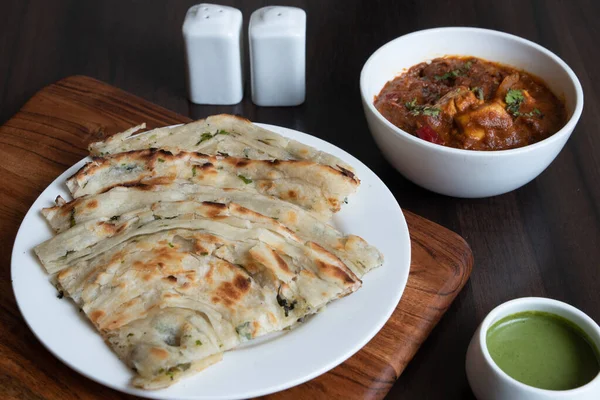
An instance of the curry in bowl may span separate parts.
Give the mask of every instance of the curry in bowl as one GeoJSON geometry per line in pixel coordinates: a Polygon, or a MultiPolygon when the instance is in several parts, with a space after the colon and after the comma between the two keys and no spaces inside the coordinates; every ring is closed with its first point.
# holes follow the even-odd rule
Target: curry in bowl
{"type": "Polygon", "coordinates": [[[473,57],[448,56],[417,64],[404,73],[387,83],[375,99],[374,105],[383,116],[397,127],[426,141],[455,148],[473,150],[503,150],[521,147],[538,142],[559,131],[567,122],[565,106],[539,78],[515,68],[473,57]]]}

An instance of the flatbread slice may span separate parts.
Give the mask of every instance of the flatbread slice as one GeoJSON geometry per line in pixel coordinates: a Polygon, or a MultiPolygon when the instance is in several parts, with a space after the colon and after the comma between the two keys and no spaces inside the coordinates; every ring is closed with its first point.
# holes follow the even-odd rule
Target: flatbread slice
{"type": "MultiPolygon", "coordinates": [[[[265,216],[272,218],[292,231],[302,239],[318,243],[341,259],[359,278],[372,269],[383,264],[383,257],[377,249],[358,236],[352,235],[345,235],[301,207],[274,197],[257,194],[238,189],[223,189],[189,183],[169,184],[171,185],[131,186],[118,186],[99,194],[84,196],[67,203],[59,196],[56,206],[43,209],[42,213],[56,232],[64,232],[71,227],[80,226],[91,221],[90,229],[98,229],[98,222],[119,220],[121,215],[134,211],[143,212],[151,209],[152,204],[188,200],[199,202],[235,203],[265,216]]],[[[73,237],[81,235],[73,231],[73,237]]]]}
{"type": "Polygon", "coordinates": [[[354,171],[352,167],[333,155],[319,150],[260,127],[241,117],[227,114],[222,114],[175,127],[165,127],[135,134],[146,127],[144,124],[131,128],[124,132],[116,134],[100,142],[90,144],[89,149],[91,154],[95,156],[101,156],[134,150],[140,150],[152,148],[161,148],[174,152],[191,151],[214,155],[227,154],[233,157],[263,160],[307,160],[328,166],[341,171],[354,171]]]}
{"type": "Polygon", "coordinates": [[[315,243],[303,241],[272,219],[253,212],[233,203],[228,204],[185,202],[156,203],[151,211],[123,217],[124,221],[105,222],[99,226],[113,225],[111,229],[77,231],[87,227],[85,222],[58,235],[34,249],[49,272],[56,272],[59,285],[82,309],[114,350],[137,374],[133,384],[148,389],[165,387],[219,360],[223,351],[233,348],[243,341],[292,326],[300,319],[317,311],[330,301],[351,293],[360,287],[361,282],[339,259],[315,243]],[[56,257],[65,250],[67,245],[72,247],[64,257],[56,257]],[[77,240],[71,232],[80,233],[77,240]]]}
{"type": "Polygon", "coordinates": [[[208,156],[197,153],[183,152],[174,155],[168,151],[151,149],[117,154],[103,158],[97,158],[87,164],[67,180],[67,185],[74,198],[103,192],[115,186],[138,184],[167,184],[183,181],[222,188],[236,188],[255,193],[271,195],[298,205],[313,212],[322,219],[326,220],[335,212],[339,211],[341,205],[356,189],[360,182],[351,172],[344,173],[327,166],[308,161],[274,161],[254,160],[217,156],[208,156]]]}

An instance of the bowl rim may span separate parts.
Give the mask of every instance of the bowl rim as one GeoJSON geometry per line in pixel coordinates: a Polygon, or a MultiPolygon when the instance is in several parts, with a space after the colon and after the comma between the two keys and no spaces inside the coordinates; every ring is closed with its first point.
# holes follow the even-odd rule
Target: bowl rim
{"type": "Polygon", "coordinates": [[[515,35],[495,30],[472,27],[442,27],[421,30],[406,34],[387,42],[371,54],[363,66],[360,76],[360,90],[363,103],[376,117],[380,121],[393,131],[395,135],[401,136],[416,144],[430,149],[457,155],[475,157],[498,156],[511,156],[532,151],[549,145],[570,135],[578,122],[582,113],[584,102],[584,96],[581,84],[575,73],[562,59],[552,52],[539,44],[515,35]],[[463,32],[501,37],[526,45],[543,53],[549,57],[567,73],[576,92],[575,105],[572,115],[564,126],[558,131],[547,138],[532,144],[512,149],[498,150],[476,150],[460,149],[432,143],[419,138],[399,128],[386,119],[375,107],[372,100],[368,99],[366,95],[366,87],[367,71],[377,56],[398,41],[413,37],[431,34],[446,34],[450,32],[463,32]]]}
{"type": "Polygon", "coordinates": [[[526,306],[528,311],[542,311],[550,313],[556,313],[552,311],[539,310],[540,306],[547,306],[556,310],[561,310],[567,315],[565,318],[583,330],[581,325],[574,322],[570,316],[576,316],[584,321],[590,327],[593,332],[590,336],[595,337],[597,342],[600,342],[600,326],[590,317],[586,313],[571,305],[558,300],[540,297],[521,297],[503,303],[497,306],[488,313],[482,322],[478,333],[479,339],[479,350],[481,351],[486,362],[498,376],[514,385],[517,389],[534,393],[547,395],[550,397],[558,397],[574,395],[587,390],[591,387],[600,385],[600,371],[594,378],[584,385],[572,389],[562,390],[553,390],[538,388],[521,382],[512,377],[502,370],[491,357],[487,345],[487,333],[489,329],[496,321],[505,317],[522,311],[510,311],[506,314],[502,314],[505,310],[517,305],[526,306]]]}

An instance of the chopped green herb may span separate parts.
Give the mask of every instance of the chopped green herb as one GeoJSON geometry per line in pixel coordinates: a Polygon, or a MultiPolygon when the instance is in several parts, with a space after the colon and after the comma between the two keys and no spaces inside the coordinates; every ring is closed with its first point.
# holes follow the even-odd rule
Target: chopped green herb
{"type": "Polygon", "coordinates": [[[128,338],[134,336],[134,333],[129,333],[127,336],[128,338]]]}
{"type": "Polygon", "coordinates": [[[218,130],[215,134],[214,136],[219,135],[230,135],[230,132],[223,130],[218,130]]]}
{"type": "Polygon", "coordinates": [[[74,227],[76,225],[75,214],[75,208],[73,208],[71,209],[70,218],[70,227],[74,227]]]}
{"type": "Polygon", "coordinates": [[[200,254],[203,256],[208,256],[209,253],[207,252],[201,252],[200,254]]]}
{"type": "Polygon", "coordinates": [[[249,158],[249,153],[250,149],[249,148],[245,148],[244,147],[243,152],[245,158],[249,158]]]}
{"type": "Polygon", "coordinates": [[[239,325],[235,328],[237,333],[241,336],[249,340],[252,339],[252,334],[250,325],[249,321],[239,325]]]}
{"type": "Polygon", "coordinates": [[[182,364],[178,364],[177,367],[184,371],[188,370],[191,366],[191,363],[180,363],[182,364]]]}
{"type": "Polygon", "coordinates": [[[518,89],[509,89],[505,97],[505,99],[506,103],[510,105],[515,104],[519,104],[523,102],[524,101],[524,97],[522,91],[518,89]]]}
{"type": "Polygon", "coordinates": [[[160,220],[163,218],[157,215],[153,214],[154,221],[155,220],[160,220]]]}
{"type": "Polygon", "coordinates": [[[200,140],[196,143],[196,147],[197,146],[203,142],[212,138],[214,136],[210,133],[206,132],[202,134],[200,140]]]}
{"type": "Polygon", "coordinates": [[[168,220],[176,218],[178,216],[172,216],[170,217],[165,217],[163,218],[168,220]]]}
{"type": "Polygon", "coordinates": [[[203,343],[199,340],[196,340],[195,342],[196,346],[201,346],[202,344],[203,343]]]}
{"type": "Polygon", "coordinates": [[[517,89],[510,89],[507,93],[505,97],[505,101],[507,105],[506,110],[511,113],[514,117],[543,118],[544,116],[540,110],[536,108],[530,112],[524,113],[519,112],[520,107],[525,100],[525,98],[521,90],[517,89]]]}
{"type": "Polygon", "coordinates": [[[257,141],[267,145],[269,145],[271,144],[266,141],[271,139],[257,139],[257,141]]]}
{"type": "MultiPolygon", "coordinates": [[[[165,374],[170,377],[171,380],[174,380],[174,374],[177,373],[188,370],[191,366],[191,363],[180,363],[182,364],[177,364],[177,365],[168,369],[165,374]]],[[[164,372],[164,368],[160,368],[159,373],[160,373],[164,372]]]]}
{"type": "Polygon", "coordinates": [[[435,81],[439,81],[457,77],[460,75],[459,70],[452,70],[454,71],[450,71],[442,75],[438,75],[434,76],[435,81]]]}
{"type": "Polygon", "coordinates": [[[289,313],[289,311],[292,311],[297,303],[296,299],[290,302],[286,299],[280,295],[281,285],[278,290],[277,296],[276,298],[278,305],[284,309],[285,316],[288,317],[289,313]]]}
{"type": "Polygon", "coordinates": [[[448,72],[442,75],[437,75],[433,77],[437,81],[444,80],[452,78],[455,78],[459,76],[464,76],[469,69],[470,69],[472,65],[472,61],[467,61],[461,68],[454,70],[448,72]]]}
{"type": "Polygon", "coordinates": [[[526,113],[520,114],[521,116],[528,117],[533,118],[531,117],[543,118],[544,116],[544,114],[538,109],[536,107],[533,111],[526,113]]]}
{"type": "Polygon", "coordinates": [[[160,158],[158,158],[157,161],[161,163],[164,163],[166,161],[164,159],[160,158]]]}
{"type": "Polygon", "coordinates": [[[169,242],[168,243],[169,247],[174,248],[174,247],[173,243],[169,242]]]}
{"type": "Polygon", "coordinates": [[[506,108],[512,115],[518,116],[519,109],[521,104],[523,103],[525,99],[521,90],[517,89],[509,89],[505,97],[505,101],[507,105],[506,108]]]}
{"type": "Polygon", "coordinates": [[[440,109],[435,107],[422,105],[418,105],[415,97],[411,102],[405,103],[405,106],[409,111],[412,115],[416,116],[421,115],[437,117],[440,113],[440,109]]]}
{"type": "Polygon", "coordinates": [[[246,177],[242,175],[238,175],[238,176],[245,184],[249,184],[253,182],[252,179],[246,178],[246,177]]]}
{"type": "Polygon", "coordinates": [[[155,135],[151,135],[149,138],[152,140],[156,139],[158,137],[155,135]]]}
{"type": "Polygon", "coordinates": [[[196,175],[196,168],[198,167],[194,166],[192,168],[192,176],[195,177],[196,175]]]}
{"type": "Polygon", "coordinates": [[[219,156],[220,155],[224,157],[229,157],[229,154],[224,152],[219,152],[221,151],[217,152],[219,156]]]}
{"type": "Polygon", "coordinates": [[[120,216],[118,215],[114,215],[116,216],[112,216],[110,219],[110,220],[115,221],[119,220],[120,216]]]}
{"type": "Polygon", "coordinates": [[[139,167],[135,164],[130,164],[122,163],[119,167],[119,169],[125,170],[127,172],[131,171],[139,167]]]}

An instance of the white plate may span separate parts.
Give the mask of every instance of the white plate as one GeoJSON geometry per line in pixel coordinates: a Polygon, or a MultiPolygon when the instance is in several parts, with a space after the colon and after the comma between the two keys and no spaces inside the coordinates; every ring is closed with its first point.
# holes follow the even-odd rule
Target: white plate
{"type": "Polygon", "coordinates": [[[385,264],[364,277],[362,288],[353,294],[330,304],[324,312],[316,315],[294,330],[254,341],[249,345],[226,353],[222,361],[193,377],[184,379],[170,388],[154,391],[145,391],[130,386],[132,373],[115,355],[96,332],[92,325],[69,299],[57,299],[57,291],[48,281],[48,276],[31,250],[34,246],[50,238],[52,233],[39,211],[51,205],[58,194],[68,198],[65,180],[80,168],[88,160],[82,160],[58,177],[36,200],[23,220],[14,244],[11,271],[13,288],[18,305],[26,321],[37,337],[55,356],[75,370],[89,378],[116,390],[149,398],[206,399],[233,399],[254,397],[282,390],[302,383],[328,371],[344,361],[363,347],[382,327],[395,309],[405,288],[410,268],[410,241],[406,222],[399,206],[391,192],[375,174],[358,160],[344,151],[318,138],[292,130],[271,125],[259,124],[264,127],[335,155],[354,167],[362,182],[358,191],[334,218],[334,223],[341,231],[359,235],[378,248],[385,255],[385,264]]]}

